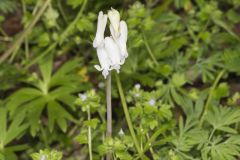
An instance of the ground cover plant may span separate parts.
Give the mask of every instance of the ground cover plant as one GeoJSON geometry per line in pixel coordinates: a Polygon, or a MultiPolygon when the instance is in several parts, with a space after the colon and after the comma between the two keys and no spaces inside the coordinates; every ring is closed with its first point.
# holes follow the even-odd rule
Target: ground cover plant
{"type": "Polygon", "coordinates": [[[99,160],[103,159],[114,160],[238,160],[240,156],[240,76],[240,0],[115,0],[111,1],[97,0],[0,0],[0,160],[99,160]]]}

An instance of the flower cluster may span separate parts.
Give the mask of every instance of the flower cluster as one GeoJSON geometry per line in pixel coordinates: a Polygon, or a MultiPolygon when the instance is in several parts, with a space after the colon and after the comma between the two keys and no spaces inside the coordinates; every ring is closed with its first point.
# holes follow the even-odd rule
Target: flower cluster
{"type": "Polygon", "coordinates": [[[120,22],[120,15],[118,11],[112,8],[112,9],[108,11],[108,15],[104,14],[100,10],[98,17],[97,30],[95,38],[93,42],[93,47],[96,48],[99,61],[100,65],[96,65],[94,66],[97,70],[101,71],[105,79],[109,73],[110,70],[115,69],[119,74],[120,66],[125,63],[125,58],[127,58],[128,54],[126,45],[127,41],[128,30],[126,22],[122,20],[120,22]],[[110,21],[110,30],[111,36],[105,37],[104,39],[104,34],[107,23],[107,21],[108,17],[110,21]]]}

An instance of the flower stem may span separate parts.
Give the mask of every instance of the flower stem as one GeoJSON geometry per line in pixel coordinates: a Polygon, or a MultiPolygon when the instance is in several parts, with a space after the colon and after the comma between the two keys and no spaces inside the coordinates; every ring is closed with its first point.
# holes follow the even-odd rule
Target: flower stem
{"type": "Polygon", "coordinates": [[[32,30],[35,25],[39,20],[41,17],[45,12],[44,12],[47,8],[48,6],[51,2],[51,0],[46,0],[42,6],[39,10],[39,11],[35,17],[34,15],[34,19],[31,22],[22,33],[10,47],[10,48],[5,51],[1,56],[0,59],[0,63],[4,62],[12,53],[13,52],[21,45],[23,41],[26,37],[32,30]]]}
{"type": "MultiPolygon", "coordinates": [[[[106,136],[107,138],[111,138],[112,136],[112,112],[111,97],[111,71],[107,77],[106,84],[106,93],[107,109],[107,131],[106,136]]],[[[107,160],[111,160],[112,158],[111,153],[108,153],[106,157],[107,160]]]]}
{"type": "Polygon", "coordinates": [[[209,95],[207,99],[206,103],[204,107],[204,109],[201,116],[200,117],[200,125],[201,127],[205,116],[206,115],[211,101],[214,93],[214,91],[217,86],[217,85],[219,82],[222,76],[223,76],[225,72],[224,68],[218,75],[214,82],[212,87],[210,89],[209,95]]]}
{"type": "MultiPolygon", "coordinates": [[[[88,141],[89,155],[89,160],[92,160],[92,139],[91,130],[91,126],[88,126],[88,141]]],[[[90,107],[89,107],[87,112],[88,114],[88,121],[92,120],[91,119],[90,107]]]]}
{"type": "Polygon", "coordinates": [[[134,142],[134,144],[140,157],[142,157],[142,153],[144,152],[142,152],[135,134],[132,123],[128,110],[126,101],[124,95],[121,83],[118,75],[116,74],[115,74],[116,76],[116,80],[118,88],[119,93],[121,100],[122,105],[124,112],[125,116],[128,126],[129,129],[133,140],[134,142]]]}
{"type": "Polygon", "coordinates": [[[144,41],[144,44],[149,54],[156,66],[158,66],[159,65],[157,60],[152,51],[150,47],[146,37],[144,33],[142,33],[144,41]]]}
{"type": "MultiPolygon", "coordinates": [[[[61,44],[64,39],[66,39],[69,33],[74,27],[78,21],[82,16],[83,15],[83,11],[85,10],[87,2],[88,2],[88,0],[84,0],[82,6],[77,15],[75,18],[61,34],[59,39],[50,45],[46,49],[43,53],[35,57],[23,68],[26,69],[27,69],[37,62],[42,58],[47,55],[53,50],[54,50],[59,43],[61,44]]],[[[1,62],[1,56],[0,58],[0,64],[1,62]]]]}

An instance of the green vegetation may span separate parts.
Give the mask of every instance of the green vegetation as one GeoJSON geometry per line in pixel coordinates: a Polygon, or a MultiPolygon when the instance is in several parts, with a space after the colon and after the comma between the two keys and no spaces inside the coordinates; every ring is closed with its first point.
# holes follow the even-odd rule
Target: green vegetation
{"type": "Polygon", "coordinates": [[[110,1],[98,0],[0,0],[0,160],[98,160],[104,159],[108,154],[114,160],[236,160],[240,157],[240,21],[240,0],[114,0],[110,1]],[[119,74],[112,70],[112,90],[113,130],[112,137],[106,137],[107,124],[106,113],[106,82],[101,73],[94,68],[94,64],[99,64],[96,50],[92,44],[95,36],[99,11],[106,13],[112,7],[119,11],[122,20],[126,21],[128,28],[128,37],[127,48],[129,56],[121,67],[119,74]]]}

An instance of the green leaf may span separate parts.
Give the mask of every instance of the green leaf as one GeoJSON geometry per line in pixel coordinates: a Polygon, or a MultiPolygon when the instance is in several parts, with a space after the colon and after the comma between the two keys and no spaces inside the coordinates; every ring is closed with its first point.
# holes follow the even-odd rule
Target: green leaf
{"type": "Polygon", "coordinates": [[[231,35],[238,40],[240,40],[240,37],[239,39],[238,35],[235,34],[227,24],[223,21],[219,19],[213,19],[214,23],[218,25],[224,29],[231,35]]]}
{"type": "Polygon", "coordinates": [[[79,134],[76,138],[76,140],[79,142],[77,143],[84,144],[88,144],[88,138],[86,133],[83,133],[79,134]]]}
{"type": "Polygon", "coordinates": [[[220,83],[216,89],[214,90],[214,94],[213,92],[215,98],[219,100],[220,99],[226,97],[228,97],[230,93],[229,92],[230,88],[229,90],[229,85],[226,83],[220,83]]]}
{"type": "Polygon", "coordinates": [[[179,87],[183,86],[186,82],[185,75],[184,74],[176,73],[174,74],[173,74],[172,78],[172,82],[175,87],[179,87]]]}
{"type": "Polygon", "coordinates": [[[37,40],[39,48],[40,47],[44,47],[48,45],[50,41],[50,38],[48,33],[42,33],[38,38],[37,40]]]}
{"type": "Polygon", "coordinates": [[[239,122],[240,122],[240,110],[235,108],[221,107],[213,107],[211,111],[210,110],[206,116],[206,121],[212,125],[213,127],[214,128],[218,130],[218,129],[220,130],[224,127],[229,127],[229,125],[239,122]]]}
{"type": "Polygon", "coordinates": [[[45,57],[45,58],[41,60],[40,65],[39,63],[41,73],[43,77],[44,83],[46,83],[50,82],[52,70],[52,64],[53,66],[52,62],[53,64],[52,60],[52,56],[49,56],[45,57]]]}
{"type": "Polygon", "coordinates": [[[8,98],[8,101],[6,105],[8,109],[9,111],[10,109],[10,115],[12,116],[17,108],[18,107],[29,102],[34,99],[41,96],[43,94],[40,91],[34,88],[23,88],[19,90],[18,90],[8,98]]]}
{"type": "Polygon", "coordinates": [[[57,122],[58,122],[59,127],[61,128],[64,133],[66,130],[67,125],[66,124],[66,119],[71,119],[71,116],[58,102],[54,101],[50,101],[47,106],[48,114],[48,125],[51,132],[53,131],[54,127],[54,123],[57,122]]]}
{"type": "Polygon", "coordinates": [[[61,152],[54,150],[51,151],[46,149],[47,150],[40,150],[40,152],[38,153],[33,153],[31,156],[33,160],[38,160],[43,159],[43,157],[42,159],[43,155],[45,157],[44,159],[49,160],[62,160],[62,156],[63,156],[61,152]]]}
{"type": "Polygon", "coordinates": [[[44,98],[38,98],[40,99],[35,99],[35,100],[26,105],[28,114],[27,113],[28,121],[30,124],[30,132],[32,136],[35,136],[40,127],[38,126],[42,124],[39,121],[39,120],[41,116],[41,114],[46,104],[46,102],[44,98]]]}
{"type": "Polygon", "coordinates": [[[98,120],[100,119],[94,118],[93,119],[86,121],[84,121],[84,125],[89,126],[94,129],[96,129],[97,126],[100,121],[98,120]]]}
{"type": "Polygon", "coordinates": [[[15,117],[14,118],[9,127],[7,133],[6,138],[4,144],[5,142],[5,145],[9,143],[14,139],[16,138],[24,132],[22,131],[24,131],[28,128],[28,124],[23,124],[23,122],[25,118],[25,116],[24,111],[20,111],[18,115],[15,117]]]}
{"type": "Polygon", "coordinates": [[[6,136],[7,128],[7,112],[6,108],[0,107],[0,127],[1,125],[0,130],[0,151],[1,149],[4,145],[6,136]]]}
{"type": "Polygon", "coordinates": [[[237,136],[232,136],[226,140],[224,141],[220,141],[223,139],[219,138],[215,138],[211,144],[210,146],[205,146],[205,147],[202,151],[202,156],[203,160],[208,159],[210,159],[207,157],[211,157],[211,159],[215,160],[235,160],[238,155],[239,157],[240,153],[240,149],[239,143],[240,145],[240,139],[239,135],[235,135],[237,136]]]}

